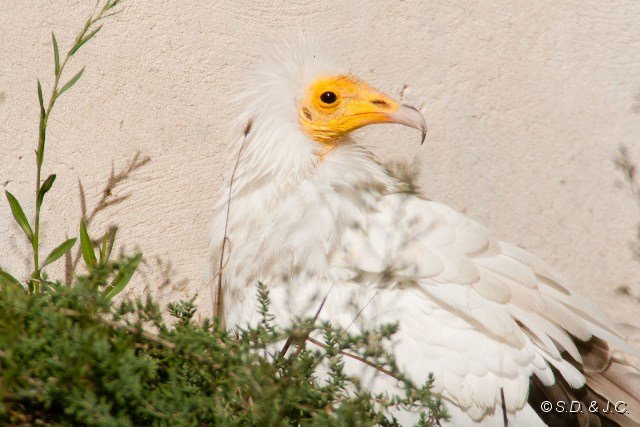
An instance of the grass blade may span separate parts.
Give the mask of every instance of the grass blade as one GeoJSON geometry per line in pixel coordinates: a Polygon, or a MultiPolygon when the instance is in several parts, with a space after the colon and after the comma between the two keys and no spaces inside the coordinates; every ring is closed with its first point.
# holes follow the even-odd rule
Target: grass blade
{"type": "Polygon", "coordinates": [[[6,272],[0,270],[0,284],[3,284],[2,283],[15,285],[22,286],[18,280],[10,274],[6,272]]]}
{"type": "Polygon", "coordinates": [[[89,270],[96,265],[96,256],[94,250],[93,245],[87,231],[84,221],[81,221],[80,229],[81,249],[82,255],[86,266],[89,270]]]}
{"type": "Polygon", "coordinates": [[[78,51],[81,47],[83,45],[92,38],[98,33],[102,27],[102,25],[98,26],[98,27],[85,37],[78,41],[76,45],[70,50],[69,55],[72,55],[78,51]]]}
{"type": "Polygon", "coordinates": [[[105,235],[102,240],[102,243],[99,252],[99,264],[103,266],[106,262],[106,253],[108,241],[108,236],[105,235]]]}
{"type": "Polygon", "coordinates": [[[116,276],[103,295],[108,301],[118,294],[124,289],[131,279],[137,268],[140,262],[142,257],[142,253],[139,253],[129,260],[129,261],[125,266],[121,268],[116,276]]]}
{"type": "Polygon", "coordinates": [[[67,240],[61,244],[53,250],[51,252],[47,257],[43,263],[41,268],[54,262],[60,258],[68,251],[72,248],[75,243],[77,239],[73,238],[67,240]]]}
{"type": "Polygon", "coordinates": [[[112,252],[113,246],[115,241],[115,237],[117,232],[117,227],[113,225],[108,232],[109,240],[106,250],[106,260],[104,261],[108,261],[110,256],[112,252]]]}
{"type": "Polygon", "coordinates": [[[60,61],[58,45],[56,38],[54,33],[52,31],[52,38],[54,53],[54,71],[56,76],[58,76],[60,72],[60,61]]]}
{"type": "Polygon", "coordinates": [[[117,227],[111,227],[105,234],[102,240],[102,243],[100,251],[100,264],[103,265],[108,261],[114,244],[117,227]]]}
{"type": "Polygon", "coordinates": [[[39,103],[41,111],[41,116],[44,116],[45,111],[44,104],[42,88],[39,79],[37,81],[37,87],[39,103]]]}
{"type": "Polygon", "coordinates": [[[56,174],[52,174],[45,180],[40,189],[38,193],[37,200],[37,207],[41,206],[44,196],[50,189],[52,186],[56,178],[56,174]]]}
{"type": "Polygon", "coordinates": [[[85,67],[83,67],[80,71],[69,80],[60,90],[57,95],[58,96],[62,95],[63,93],[69,89],[79,80],[82,75],[84,71],[85,67]]]}
{"type": "Polygon", "coordinates": [[[22,229],[31,242],[33,238],[33,232],[31,227],[25,215],[23,210],[18,201],[9,191],[5,191],[6,196],[9,202],[13,216],[15,220],[22,229]]]}
{"type": "Polygon", "coordinates": [[[46,113],[45,109],[41,84],[38,78],[37,83],[38,98],[40,107],[39,133],[39,137],[38,146],[36,152],[37,164],[42,166],[44,154],[44,143],[46,136],[46,113]]]}

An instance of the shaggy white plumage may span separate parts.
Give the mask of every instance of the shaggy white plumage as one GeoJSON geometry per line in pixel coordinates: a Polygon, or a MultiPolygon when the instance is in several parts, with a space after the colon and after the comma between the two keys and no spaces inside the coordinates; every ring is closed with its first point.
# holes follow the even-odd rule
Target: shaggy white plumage
{"type": "MultiPolygon", "coordinates": [[[[320,318],[354,330],[382,323],[400,322],[393,350],[400,365],[419,383],[433,371],[436,391],[441,392],[451,416],[451,425],[503,425],[500,392],[503,388],[510,425],[544,425],[537,408],[529,403],[532,392],[560,391],[569,398],[576,388],[612,401],[624,400],[637,417],[640,413],[638,371],[630,366],[631,348],[609,320],[589,302],[569,290],[566,279],[539,258],[515,246],[496,240],[484,226],[444,205],[403,190],[406,186],[390,174],[368,150],[346,135],[325,155],[319,155],[323,147],[301,130],[299,105],[308,87],[319,77],[343,74],[315,43],[299,39],[276,48],[269,61],[251,75],[241,101],[243,109],[236,125],[237,133],[236,153],[242,148],[232,190],[227,233],[229,241],[223,274],[223,317],[230,328],[256,319],[256,281],[263,281],[269,288],[277,321],[285,326],[294,317],[312,316],[326,296],[320,318]],[[628,381],[606,375],[623,372],[628,381]],[[252,129],[243,137],[248,122],[252,129]]],[[[209,274],[217,274],[227,214],[226,189],[216,207],[211,229],[209,274]]],[[[352,360],[348,368],[361,373],[373,389],[393,389],[395,381],[352,360]]],[[[622,415],[616,422],[634,424],[631,418],[622,415]]]]}

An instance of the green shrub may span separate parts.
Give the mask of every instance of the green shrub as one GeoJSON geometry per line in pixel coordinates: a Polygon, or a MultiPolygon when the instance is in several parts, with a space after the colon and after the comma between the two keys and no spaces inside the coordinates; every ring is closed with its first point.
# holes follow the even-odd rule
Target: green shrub
{"type": "Polygon", "coordinates": [[[301,347],[287,356],[272,348],[289,336],[308,333],[307,324],[298,325],[297,331],[279,331],[272,325],[268,312],[268,295],[264,286],[259,288],[263,318],[259,326],[232,335],[217,328],[216,323],[207,320],[200,324],[191,321],[196,309],[189,301],[170,305],[169,309],[176,321],[172,327],[164,323],[158,305],[151,301],[127,301],[114,305],[97,292],[90,277],[82,277],[74,286],[54,285],[46,292],[30,294],[15,286],[5,286],[0,291],[0,383],[0,422],[16,425],[298,425],[394,425],[387,409],[395,407],[413,408],[433,415],[431,419],[425,416],[425,425],[443,414],[438,401],[430,394],[429,385],[418,389],[398,371],[391,358],[381,350],[370,351],[372,337],[388,338],[394,330],[390,327],[360,336],[349,335],[325,325],[317,325],[324,330],[325,348],[314,351],[301,347]],[[362,390],[358,381],[344,375],[342,359],[346,351],[375,363],[401,381],[407,392],[402,396],[372,395],[362,390]],[[323,362],[329,365],[328,381],[318,378],[317,370],[323,362]]]}

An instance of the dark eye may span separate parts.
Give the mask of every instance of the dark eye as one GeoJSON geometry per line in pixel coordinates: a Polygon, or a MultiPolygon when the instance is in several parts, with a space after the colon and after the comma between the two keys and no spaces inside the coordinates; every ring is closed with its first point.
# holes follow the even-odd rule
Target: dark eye
{"type": "Polygon", "coordinates": [[[326,104],[330,104],[334,103],[337,99],[336,93],[329,91],[326,92],[322,93],[320,97],[321,101],[326,104]]]}

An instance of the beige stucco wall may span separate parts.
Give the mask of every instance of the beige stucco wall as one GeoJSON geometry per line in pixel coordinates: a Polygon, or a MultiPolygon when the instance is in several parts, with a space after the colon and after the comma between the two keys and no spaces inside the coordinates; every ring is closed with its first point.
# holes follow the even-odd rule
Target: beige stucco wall
{"type": "MultiPolygon", "coordinates": [[[[362,130],[359,137],[384,160],[414,162],[422,170],[421,183],[428,196],[446,202],[492,227],[500,238],[514,242],[541,255],[572,278],[575,284],[617,320],[633,321],[640,304],[614,293],[619,285],[628,285],[640,296],[640,264],[633,262],[627,246],[640,216],[627,192],[622,189],[612,159],[619,145],[626,143],[640,160],[640,1],[566,1],[462,2],[440,1],[243,1],[128,0],[121,15],[106,23],[103,32],[78,55],[69,70],[88,65],[83,79],[63,98],[51,121],[45,172],[59,174],[45,207],[45,247],[50,248],[67,234],[76,236],[80,211],[78,179],[86,190],[89,208],[96,203],[113,163],[119,170],[137,150],[152,160],[123,184],[118,194],[132,193],[127,200],[101,214],[91,228],[96,235],[112,222],[120,225],[120,243],[141,248],[148,262],[137,282],[137,292],[157,292],[163,280],[155,265],[159,259],[173,282],[161,294],[173,299],[199,293],[206,305],[209,296],[200,283],[206,251],[207,222],[224,173],[228,172],[226,126],[236,113],[230,105],[242,71],[259,57],[262,40],[282,37],[296,27],[306,28],[331,45],[346,66],[386,92],[422,107],[430,126],[427,144],[420,148],[415,133],[393,125],[362,130]]],[[[94,1],[0,0],[0,190],[9,189],[32,211],[34,155],[37,128],[36,77],[50,90],[52,67],[50,31],[55,30],[62,49],[66,49],[94,1]]],[[[0,204],[0,266],[23,275],[27,270],[24,239],[12,222],[4,197],[0,204]]]]}

